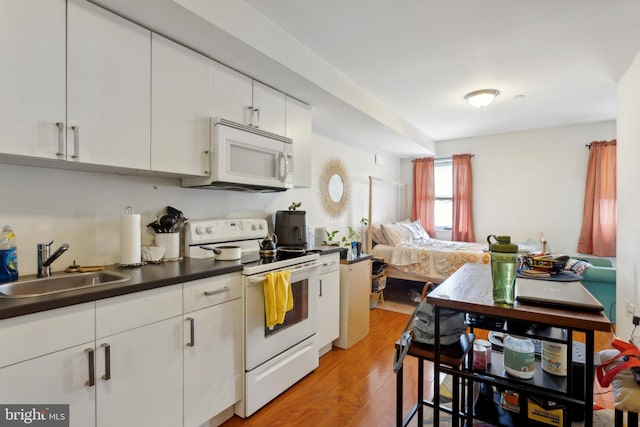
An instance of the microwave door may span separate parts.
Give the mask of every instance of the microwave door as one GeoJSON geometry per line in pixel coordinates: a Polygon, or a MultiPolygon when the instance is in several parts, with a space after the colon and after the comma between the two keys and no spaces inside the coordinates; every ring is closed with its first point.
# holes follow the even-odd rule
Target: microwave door
{"type": "Polygon", "coordinates": [[[217,181],[242,184],[264,186],[278,188],[285,188],[285,181],[287,170],[287,164],[284,146],[284,142],[256,134],[222,125],[215,125],[215,138],[217,151],[214,174],[217,181]]]}

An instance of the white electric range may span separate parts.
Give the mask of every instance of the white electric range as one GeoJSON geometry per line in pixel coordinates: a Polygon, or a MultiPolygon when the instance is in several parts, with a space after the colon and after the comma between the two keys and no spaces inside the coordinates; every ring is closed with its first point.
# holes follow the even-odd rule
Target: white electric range
{"type": "Polygon", "coordinates": [[[319,291],[319,274],[320,266],[318,253],[302,253],[280,252],[274,257],[260,257],[260,243],[268,233],[267,221],[263,219],[207,219],[190,221],[185,228],[185,256],[204,259],[216,257],[213,251],[201,247],[240,246],[243,279],[244,361],[244,385],[243,398],[235,407],[236,415],[248,417],[318,366],[317,333],[317,307],[319,291]],[[286,313],[284,323],[270,329],[266,327],[263,284],[266,274],[285,270],[291,270],[290,282],[294,301],[292,310],[286,313]]]}

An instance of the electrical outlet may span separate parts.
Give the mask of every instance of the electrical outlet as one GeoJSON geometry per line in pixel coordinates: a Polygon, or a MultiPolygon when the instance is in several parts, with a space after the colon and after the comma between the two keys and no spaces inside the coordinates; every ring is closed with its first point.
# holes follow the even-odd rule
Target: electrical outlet
{"type": "Polygon", "coordinates": [[[635,305],[633,304],[629,304],[628,315],[633,316],[635,315],[635,305]]]}
{"type": "Polygon", "coordinates": [[[624,308],[624,313],[628,315],[629,313],[629,300],[627,299],[625,299],[624,308]]]}

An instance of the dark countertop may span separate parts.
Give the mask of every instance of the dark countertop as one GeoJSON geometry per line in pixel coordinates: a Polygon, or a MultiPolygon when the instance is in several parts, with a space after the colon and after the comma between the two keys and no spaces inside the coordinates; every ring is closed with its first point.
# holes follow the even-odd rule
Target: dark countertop
{"type": "MultiPolygon", "coordinates": [[[[102,299],[170,285],[240,271],[243,267],[239,260],[235,261],[216,261],[209,259],[201,259],[185,258],[181,261],[171,262],[164,262],[160,264],[148,264],[141,267],[131,268],[121,268],[117,265],[107,266],[108,270],[129,274],[132,278],[126,282],[68,291],[34,297],[14,298],[0,297],[0,319],[8,318],[102,299]]],[[[66,273],[54,273],[53,275],[60,275],[66,273]]],[[[25,279],[30,277],[25,275],[25,279]]]]}
{"type": "Polygon", "coordinates": [[[355,257],[351,259],[341,259],[339,263],[344,264],[348,265],[372,259],[372,255],[370,254],[365,254],[363,253],[359,256],[355,257]]]}
{"type": "Polygon", "coordinates": [[[317,247],[310,245],[308,245],[306,249],[310,252],[317,252],[321,255],[327,255],[325,254],[335,253],[340,251],[340,247],[338,246],[321,246],[317,247]]]}

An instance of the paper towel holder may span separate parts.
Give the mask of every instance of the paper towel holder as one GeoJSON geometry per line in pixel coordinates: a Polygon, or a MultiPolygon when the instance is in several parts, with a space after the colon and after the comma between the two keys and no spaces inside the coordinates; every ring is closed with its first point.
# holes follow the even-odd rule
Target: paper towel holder
{"type": "Polygon", "coordinates": [[[140,224],[139,214],[137,223],[138,222],[137,226],[138,232],[138,240],[136,245],[135,243],[134,253],[137,249],[137,256],[133,257],[139,261],[137,262],[122,262],[122,254],[123,250],[122,239],[123,229],[122,218],[128,216],[135,216],[134,208],[131,206],[127,206],[125,209],[125,215],[121,215],[121,234],[120,238],[121,244],[120,243],[121,257],[121,261],[119,264],[119,268],[131,268],[143,266],[145,264],[142,260],[141,252],[141,248],[139,236],[140,232],[139,229],[140,227],[139,222],[140,224]]]}

